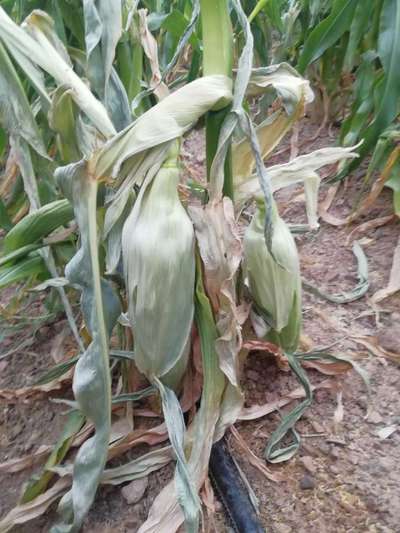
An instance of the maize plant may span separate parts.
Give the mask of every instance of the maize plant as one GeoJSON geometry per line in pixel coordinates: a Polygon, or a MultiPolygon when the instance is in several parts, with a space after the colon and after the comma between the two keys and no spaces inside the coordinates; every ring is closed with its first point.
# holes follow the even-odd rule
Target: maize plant
{"type": "Polygon", "coordinates": [[[8,132],[11,152],[21,173],[31,212],[7,232],[2,250],[0,284],[21,279],[27,269],[61,291],[68,312],[70,287],[80,290],[82,321],[76,357],[53,370],[53,378],[74,366],[73,389],[75,402],[63,437],[40,477],[25,489],[20,505],[1,520],[0,531],[8,531],[15,523],[24,521],[24,511],[40,499],[49,503],[59,498],[59,522],[51,529],[55,533],[79,531],[101,483],[118,483],[146,475],[173,460],[177,463],[174,478],[158,495],[140,532],[175,532],[184,523],[187,531],[198,531],[201,518],[200,490],[206,480],[211,447],[240,416],[244,401],[240,383],[246,340],[271,340],[286,354],[289,364],[307,390],[307,401],[282,421],[266,447],[266,459],[273,463],[289,459],[300,445],[294,426],[311,399],[311,390],[297,354],[301,329],[301,279],[296,245],[289,226],[280,216],[273,192],[296,183],[304,184],[309,230],[318,228],[317,205],[320,167],[357,156],[352,148],[324,148],[281,165],[265,166],[266,160],[314,97],[308,82],[286,63],[253,67],[254,37],[239,0],[205,0],[184,3],[184,27],[179,36],[155,23],[152,30],[175,41],[173,51],[161,47],[150,30],[153,13],[140,9],[137,2],[83,1],[83,24],[68,19],[66,35],[59,35],[59,21],[36,9],[18,25],[0,8],[0,98],[1,126],[8,132]],[[155,450],[121,467],[106,468],[107,461],[141,442],[135,416],[136,402],[153,395],[152,412],[161,409],[165,422],[144,432],[158,444],[169,440],[170,446],[155,450]],[[195,184],[182,183],[181,149],[183,138],[205,117],[207,182],[195,184]],[[51,260],[58,248],[49,234],[73,221],[77,232],[74,254],[61,273],[51,260]],[[51,162],[53,183],[59,197],[41,205],[35,161],[51,162]],[[133,430],[114,440],[110,437],[114,404],[123,404],[133,430]],[[267,94],[276,96],[274,108],[256,126],[249,112],[251,104],[267,94]],[[74,436],[84,423],[87,436],[71,464],[64,458],[74,436]],[[196,396],[191,377],[194,357],[201,366],[202,385],[196,396]],[[148,385],[141,389],[131,377],[143,375],[148,385]],[[289,431],[295,440],[283,448],[281,441],[289,431]],[[191,409],[193,416],[185,420],[183,414],[191,409]],[[194,397],[188,404],[187,386],[194,397]],[[61,478],[48,488],[56,474],[61,478]],[[192,66],[201,57],[202,65],[192,66]],[[67,45],[66,36],[75,46],[67,45]]]}

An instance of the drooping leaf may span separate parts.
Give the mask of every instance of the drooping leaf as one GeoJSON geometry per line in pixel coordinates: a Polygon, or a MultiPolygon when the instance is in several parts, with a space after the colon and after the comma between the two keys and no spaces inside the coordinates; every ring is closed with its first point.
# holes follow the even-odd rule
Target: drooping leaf
{"type": "Polygon", "coordinates": [[[122,22],[121,1],[95,0],[84,0],[83,7],[85,26],[85,35],[88,77],[93,89],[103,102],[110,115],[118,132],[130,123],[130,113],[127,95],[123,85],[117,73],[113,67],[116,47],[122,32],[122,22]]]}
{"type": "Polygon", "coordinates": [[[19,135],[39,153],[44,157],[47,157],[47,153],[32,111],[22,85],[3,45],[0,42],[0,122],[10,135],[19,135]]]}
{"type": "Polygon", "coordinates": [[[64,523],[51,529],[55,532],[75,531],[79,529],[85,516],[93,501],[106,462],[110,432],[111,416],[111,387],[109,365],[109,337],[121,311],[120,303],[111,286],[101,276],[98,249],[96,210],[98,183],[89,177],[86,161],[57,169],[57,179],[64,193],[74,206],[75,215],[81,234],[80,249],[68,265],[65,272],[70,282],[80,285],[82,289],[82,306],[85,322],[93,340],[79,359],[75,369],[73,385],[74,395],[83,414],[93,422],[96,433],[82,445],[75,459],[72,489],[60,500],[59,509],[64,523]]]}
{"type": "Polygon", "coordinates": [[[84,82],[72,69],[52,43],[58,42],[56,34],[50,41],[48,37],[52,30],[52,19],[44,12],[34,11],[26,21],[23,29],[13,22],[0,6],[0,21],[1,39],[27,76],[32,79],[32,70],[26,66],[33,64],[38,66],[53,77],[59,85],[65,85],[73,89],[72,93],[76,103],[89,118],[102,134],[108,137],[115,134],[115,129],[103,105],[95,97],[84,82]],[[23,55],[25,61],[19,61],[23,55]]]}
{"type": "Polygon", "coordinates": [[[350,291],[346,291],[336,294],[328,294],[307,281],[303,280],[303,284],[305,288],[324,299],[333,303],[343,304],[355,301],[363,297],[367,292],[369,288],[368,269],[368,263],[364,251],[358,241],[355,241],[353,247],[353,252],[357,260],[357,272],[358,284],[350,291]]]}

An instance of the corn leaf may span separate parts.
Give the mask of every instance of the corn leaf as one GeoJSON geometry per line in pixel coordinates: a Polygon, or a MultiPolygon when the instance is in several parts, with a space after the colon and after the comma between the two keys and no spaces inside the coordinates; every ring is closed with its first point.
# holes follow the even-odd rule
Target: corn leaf
{"type": "Polygon", "coordinates": [[[95,161],[95,177],[104,177],[116,179],[124,162],[128,160],[130,170],[145,151],[182,136],[186,132],[196,123],[199,118],[209,110],[224,103],[228,103],[231,99],[231,80],[224,76],[216,75],[201,78],[190,83],[179,89],[150,109],[129,126],[104,145],[97,155],[95,161]]]}
{"type": "Polygon", "coordinates": [[[30,244],[21,247],[16,250],[5,255],[0,258],[0,266],[6,265],[10,263],[14,264],[18,259],[27,255],[31,252],[36,250],[45,245],[41,244],[30,244]]]}
{"type": "Polygon", "coordinates": [[[111,332],[121,311],[120,303],[111,286],[101,278],[98,249],[96,210],[97,200],[97,182],[89,177],[86,162],[79,162],[57,169],[56,176],[64,194],[74,206],[75,217],[80,230],[81,240],[79,251],[67,266],[65,273],[70,282],[82,286],[82,305],[85,322],[93,340],[78,360],[74,375],[73,387],[75,398],[83,414],[94,423],[95,434],[82,445],[75,459],[72,489],[60,500],[59,509],[64,523],[52,528],[53,533],[78,530],[92,503],[106,462],[111,424],[111,390],[108,343],[111,332]]]}
{"type": "MultiPolygon", "coordinates": [[[[284,112],[277,112],[266,119],[256,128],[257,135],[260,145],[260,149],[263,159],[267,158],[293,124],[304,113],[304,105],[313,100],[313,95],[308,82],[301,77],[295,70],[286,63],[283,63],[264,68],[253,69],[247,90],[249,97],[265,93],[269,88],[273,88],[284,104],[284,112]]],[[[248,139],[244,138],[233,146],[233,172],[235,185],[242,180],[248,178],[254,170],[255,161],[252,149],[248,139]]]]}
{"type": "Polygon", "coordinates": [[[93,91],[98,94],[109,113],[118,132],[130,123],[130,110],[126,91],[113,66],[116,47],[122,33],[122,14],[121,9],[122,5],[120,1],[110,2],[106,0],[85,0],[83,7],[85,26],[85,35],[87,62],[87,72],[93,91]]]}
{"type": "Polygon", "coordinates": [[[19,524],[23,524],[40,516],[49,508],[51,504],[58,500],[70,484],[70,480],[67,478],[61,478],[51,488],[30,502],[19,505],[11,510],[0,522],[0,530],[2,533],[6,533],[19,524]]]}
{"type": "Polygon", "coordinates": [[[0,227],[6,231],[9,231],[12,227],[12,223],[7,211],[7,209],[2,199],[0,197],[0,227]]]}
{"type": "Polygon", "coordinates": [[[50,203],[24,217],[24,218],[9,231],[4,240],[4,253],[8,254],[19,249],[31,244],[35,243],[52,232],[60,226],[64,225],[73,219],[74,213],[73,209],[69,201],[65,199],[50,203]]]}
{"type": "Polygon", "coordinates": [[[266,459],[272,463],[277,463],[289,460],[295,455],[300,445],[300,438],[295,429],[295,424],[301,417],[311,404],[313,396],[310,382],[296,355],[287,352],[287,357],[290,367],[303,387],[306,395],[306,399],[296,406],[289,414],[285,415],[279,425],[272,434],[266,447],[264,454],[266,459]],[[290,444],[283,447],[279,447],[288,434],[292,436],[293,440],[290,444]]]}
{"type": "Polygon", "coordinates": [[[185,429],[185,425],[180,404],[173,390],[166,387],[159,380],[155,380],[160,393],[162,402],[165,421],[168,431],[169,438],[177,462],[175,476],[175,484],[177,497],[185,517],[185,530],[189,533],[197,533],[199,524],[200,512],[200,501],[197,492],[197,488],[194,484],[189,471],[184,451],[185,429]]]}
{"type": "Polygon", "coordinates": [[[4,266],[0,268],[0,289],[22,280],[26,280],[27,278],[34,277],[41,275],[48,275],[48,272],[41,257],[37,255],[29,256],[10,266],[4,266]]]}
{"type": "Polygon", "coordinates": [[[311,292],[324,299],[333,303],[343,304],[355,301],[363,297],[367,292],[369,288],[368,269],[368,263],[364,251],[358,241],[355,241],[353,245],[353,252],[357,260],[357,273],[358,283],[352,290],[336,294],[328,294],[304,279],[303,282],[304,287],[311,292]]]}
{"type": "Polygon", "coordinates": [[[23,29],[13,22],[0,6],[0,38],[14,57],[28,77],[32,77],[32,70],[25,67],[30,63],[38,66],[53,77],[59,85],[65,85],[71,88],[74,99],[78,106],[88,117],[103,135],[107,137],[115,134],[115,129],[103,105],[95,97],[87,86],[72,69],[66,60],[65,53],[60,54],[60,46],[55,47],[52,43],[60,43],[52,28],[53,22],[47,14],[35,10],[26,21],[23,29]],[[19,61],[22,55],[25,61],[19,61]]]}
{"type": "Polygon", "coordinates": [[[350,27],[357,4],[359,0],[334,0],[332,10],[328,17],[315,27],[304,44],[304,47],[299,59],[297,67],[300,73],[304,73],[309,64],[317,59],[330,47],[336,43],[339,39],[350,27]]]}
{"type": "MultiPolygon", "coordinates": [[[[400,62],[400,6],[397,0],[385,0],[383,4],[380,21],[380,28],[378,46],[378,54],[384,70],[384,78],[382,82],[382,93],[372,122],[362,134],[364,142],[360,150],[360,158],[357,162],[353,162],[345,172],[350,172],[356,168],[374,145],[383,131],[391,124],[398,114],[399,110],[400,78],[400,73],[397,66],[400,62]]],[[[341,177],[345,174],[343,172],[337,177],[341,177]]]]}
{"type": "Polygon", "coordinates": [[[16,72],[11,62],[3,45],[0,42],[0,121],[2,125],[12,136],[19,135],[41,155],[47,158],[47,153],[33,114],[24,90],[16,72]]]}
{"type": "Polygon", "coordinates": [[[106,469],[103,474],[101,482],[103,484],[116,485],[144,477],[170,463],[173,459],[173,452],[171,446],[170,446],[149,452],[134,460],[117,467],[106,469]]]}
{"type": "Polygon", "coordinates": [[[349,41],[347,45],[346,54],[344,62],[344,69],[350,72],[354,65],[359,48],[360,43],[366,33],[371,20],[371,15],[373,11],[375,2],[374,0],[365,0],[362,2],[358,2],[354,14],[350,28],[349,41]]]}

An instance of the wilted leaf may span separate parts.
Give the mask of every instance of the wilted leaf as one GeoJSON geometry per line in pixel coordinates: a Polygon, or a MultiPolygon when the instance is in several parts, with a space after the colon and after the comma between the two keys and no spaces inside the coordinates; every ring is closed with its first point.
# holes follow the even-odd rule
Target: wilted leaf
{"type": "Polygon", "coordinates": [[[56,484],[32,501],[24,504],[19,505],[10,511],[0,522],[0,529],[2,533],[6,533],[12,529],[16,525],[23,524],[44,514],[51,504],[60,498],[70,484],[70,480],[66,478],[61,478],[56,484]]]}
{"type": "Polygon", "coordinates": [[[390,296],[391,296],[400,290],[400,237],[394,251],[392,266],[390,274],[389,281],[387,287],[376,292],[372,297],[372,302],[377,303],[390,296]]]}

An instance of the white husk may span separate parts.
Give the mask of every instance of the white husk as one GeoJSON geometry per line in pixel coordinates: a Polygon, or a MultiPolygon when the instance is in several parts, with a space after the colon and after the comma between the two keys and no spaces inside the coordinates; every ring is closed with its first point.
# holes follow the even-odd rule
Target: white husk
{"type": "MultiPolygon", "coordinates": [[[[295,316],[294,305],[301,314],[300,302],[301,296],[301,284],[299,260],[296,245],[288,227],[275,211],[274,216],[274,229],[272,241],[272,249],[275,259],[267,249],[264,236],[264,209],[259,207],[245,234],[244,241],[245,271],[250,292],[256,304],[268,317],[271,328],[279,333],[292,322],[300,321],[300,316],[295,316]]],[[[293,324],[295,331],[297,324],[293,324]]]]}
{"type": "Polygon", "coordinates": [[[175,387],[186,365],[187,347],[191,329],[194,311],[194,281],[195,271],[194,248],[194,231],[190,220],[178,197],[177,188],[179,176],[175,157],[164,164],[152,182],[138,199],[124,226],[122,240],[124,268],[128,292],[128,313],[134,334],[135,352],[135,361],[139,369],[150,379],[162,377],[173,371],[168,377],[175,387]]]}

